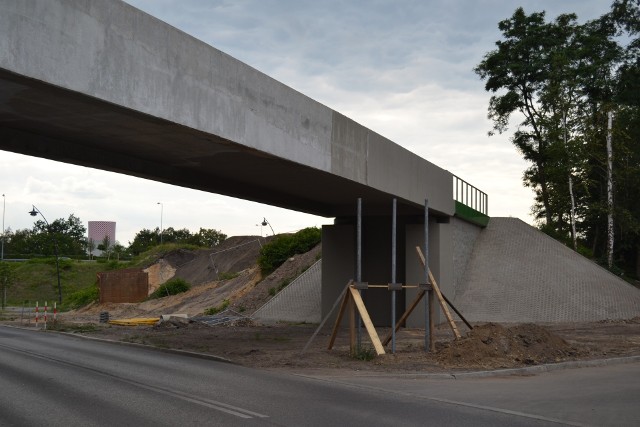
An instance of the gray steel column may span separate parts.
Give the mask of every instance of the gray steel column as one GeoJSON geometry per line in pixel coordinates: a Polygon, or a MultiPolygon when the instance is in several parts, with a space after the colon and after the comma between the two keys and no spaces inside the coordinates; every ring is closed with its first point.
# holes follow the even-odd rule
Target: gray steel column
{"type": "MultiPolygon", "coordinates": [[[[392,251],[391,269],[392,267],[391,276],[391,283],[395,285],[396,281],[396,239],[397,217],[397,200],[396,198],[393,199],[392,220],[392,251]]],[[[395,288],[392,292],[392,353],[395,354],[396,346],[396,292],[395,288]]]]}
{"type": "MultiPolygon", "coordinates": [[[[357,241],[356,272],[356,282],[360,283],[362,280],[362,249],[361,245],[362,235],[362,199],[358,197],[357,202],[357,241]]],[[[361,320],[360,315],[358,311],[356,311],[357,339],[357,350],[359,351],[361,347],[361,320]]],[[[357,292],[361,294],[361,290],[357,292]]]]}
{"type": "MultiPolygon", "coordinates": [[[[424,271],[425,277],[425,283],[430,283],[429,276],[429,254],[428,250],[429,246],[429,236],[428,229],[429,225],[428,221],[429,217],[428,212],[428,199],[425,199],[424,218],[424,247],[425,267],[424,271]]],[[[429,315],[428,290],[424,297],[424,304],[425,326],[425,352],[429,352],[429,345],[430,339],[429,332],[430,328],[429,321],[429,315]]]]}

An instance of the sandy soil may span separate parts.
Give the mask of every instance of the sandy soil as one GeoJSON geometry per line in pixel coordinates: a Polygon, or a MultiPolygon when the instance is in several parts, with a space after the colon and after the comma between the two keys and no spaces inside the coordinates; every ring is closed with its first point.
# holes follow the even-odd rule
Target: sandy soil
{"type": "MultiPolygon", "coordinates": [[[[589,360],[636,355],[640,355],[640,318],[592,323],[541,325],[528,324],[514,325],[482,324],[467,332],[461,340],[455,340],[447,325],[439,325],[436,329],[436,352],[424,353],[424,330],[404,329],[397,334],[395,354],[391,354],[391,343],[386,347],[388,354],[376,356],[363,328],[363,351],[359,356],[371,356],[371,360],[361,360],[350,355],[347,330],[340,330],[333,350],[327,349],[333,325],[325,326],[310,344],[306,352],[302,352],[318,326],[309,324],[286,324],[262,325],[249,320],[241,320],[229,325],[213,326],[177,319],[154,326],[128,327],[96,324],[96,330],[84,333],[93,337],[139,343],[164,348],[173,348],[215,355],[245,366],[260,368],[296,370],[348,371],[408,373],[485,370],[520,367],[574,360],[589,360]]],[[[377,332],[382,338],[389,330],[381,327],[377,332]]]]}

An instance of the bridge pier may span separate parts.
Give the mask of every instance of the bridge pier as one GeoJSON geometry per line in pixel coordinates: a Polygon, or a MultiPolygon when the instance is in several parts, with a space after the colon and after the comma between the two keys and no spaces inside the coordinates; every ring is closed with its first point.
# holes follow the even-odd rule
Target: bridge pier
{"type": "MultiPolygon", "coordinates": [[[[337,217],[333,225],[324,225],[322,231],[323,250],[322,267],[322,290],[321,294],[322,318],[326,316],[348,281],[356,278],[356,217],[337,217]]],[[[391,280],[391,216],[381,216],[362,216],[362,281],[372,284],[388,284],[391,280]]],[[[400,283],[413,284],[424,282],[424,271],[417,257],[415,247],[424,247],[424,218],[419,216],[397,216],[397,262],[396,281],[400,283]]],[[[452,226],[448,217],[431,217],[429,221],[429,265],[443,292],[449,295],[453,290],[453,255],[452,226]]],[[[373,322],[376,326],[391,326],[391,292],[384,289],[370,289],[363,292],[363,298],[373,322]]],[[[400,317],[417,292],[417,289],[407,289],[398,292],[396,300],[396,318],[400,317]]],[[[407,320],[408,327],[424,327],[424,308],[420,305],[407,320]]],[[[440,322],[438,309],[436,315],[436,320],[440,322]]]]}

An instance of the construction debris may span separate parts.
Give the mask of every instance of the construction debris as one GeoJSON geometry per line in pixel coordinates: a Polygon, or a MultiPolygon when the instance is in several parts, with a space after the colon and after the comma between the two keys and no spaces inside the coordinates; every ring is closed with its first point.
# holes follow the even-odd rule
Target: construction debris
{"type": "Polygon", "coordinates": [[[190,320],[212,326],[223,325],[240,322],[241,321],[245,322],[247,321],[251,321],[251,318],[243,315],[231,309],[227,309],[215,315],[203,316],[195,317],[190,320]]]}
{"type": "Polygon", "coordinates": [[[119,319],[109,320],[108,323],[113,325],[126,326],[152,325],[154,325],[160,321],[160,317],[154,317],[152,318],[139,318],[119,319]]]}

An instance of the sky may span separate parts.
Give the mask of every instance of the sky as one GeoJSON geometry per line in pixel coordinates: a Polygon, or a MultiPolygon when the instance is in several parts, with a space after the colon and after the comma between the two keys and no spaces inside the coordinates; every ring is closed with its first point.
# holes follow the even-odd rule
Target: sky
{"type": "MultiPolygon", "coordinates": [[[[341,113],[454,174],[489,194],[489,216],[513,216],[532,224],[533,192],[522,185],[522,175],[527,166],[509,140],[510,133],[488,137],[491,123],[486,116],[490,95],[473,69],[500,38],[497,22],[509,18],[520,5],[528,13],[546,11],[549,20],[562,13],[577,13],[579,23],[596,18],[607,12],[611,2],[604,0],[322,0],[126,0],[130,4],[236,58],[317,101],[341,113]]],[[[126,246],[142,228],[187,228],[195,233],[200,227],[217,229],[230,236],[271,234],[270,228],[259,225],[265,217],[276,233],[291,232],[306,227],[332,223],[332,218],[319,217],[252,202],[103,171],[0,151],[0,189],[5,229],[31,228],[35,219],[27,214],[35,204],[49,222],[74,214],[84,222],[101,220],[117,222],[116,239],[126,246]]]]}

